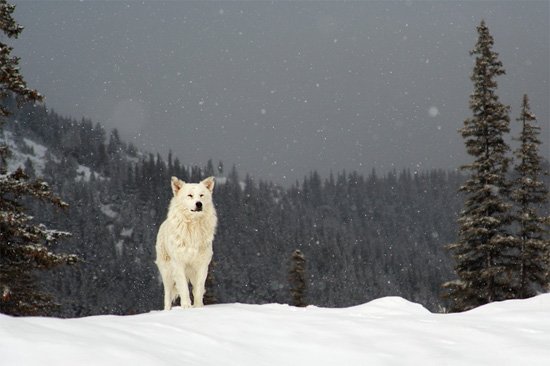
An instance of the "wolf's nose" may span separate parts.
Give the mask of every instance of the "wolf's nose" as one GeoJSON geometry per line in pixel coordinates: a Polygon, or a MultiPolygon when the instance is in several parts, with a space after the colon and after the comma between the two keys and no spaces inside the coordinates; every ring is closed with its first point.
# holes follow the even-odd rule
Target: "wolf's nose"
{"type": "Polygon", "coordinates": [[[198,201],[196,203],[196,208],[198,209],[202,209],[202,202],[198,201]]]}

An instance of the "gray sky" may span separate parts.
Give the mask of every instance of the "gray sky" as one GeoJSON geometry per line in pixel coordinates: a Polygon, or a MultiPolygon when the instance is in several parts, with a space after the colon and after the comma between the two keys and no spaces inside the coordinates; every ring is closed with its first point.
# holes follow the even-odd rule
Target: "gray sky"
{"type": "Polygon", "coordinates": [[[550,44],[549,1],[353,1],[198,2],[178,1],[16,1],[15,19],[26,28],[19,39],[11,43],[22,60],[21,67],[29,85],[45,94],[47,106],[61,114],[79,119],[85,116],[110,128],[117,127],[124,138],[149,151],[167,153],[170,148],[184,163],[205,164],[208,159],[223,160],[227,168],[234,163],[242,174],[289,184],[316,168],[324,175],[330,171],[353,170],[386,172],[391,169],[455,168],[468,160],[462,139],[456,131],[470,114],[468,107],[473,59],[469,54],[478,37],[475,28],[484,17],[508,75],[498,78],[501,101],[512,106],[511,116],[515,126],[523,93],[529,94],[534,112],[543,128],[543,153],[549,157],[550,44]]]}

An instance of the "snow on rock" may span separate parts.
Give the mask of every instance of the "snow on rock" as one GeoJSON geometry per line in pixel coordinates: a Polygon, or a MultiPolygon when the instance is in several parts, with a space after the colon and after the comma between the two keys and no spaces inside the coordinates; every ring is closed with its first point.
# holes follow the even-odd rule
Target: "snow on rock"
{"type": "Polygon", "coordinates": [[[420,306],[397,297],[382,298],[360,306],[338,309],[331,309],[314,307],[298,308],[278,304],[260,305],[231,304],[213,305],[197,309],[159,311],[133,316],[99,316],[75,319],[35,318],[17,318],[0,315],[0,352],[3,365],[177,365],[307,365],[528,365],[532,366],[547,365],[550,358],[550,293],[530,299],[494,303],[461,314],[432,314],[420,306]]]}
{"type": "Polygon", "coordinates": [[[134,228],[123,228],[121,231],[120,236],[123,237],[131,237],[133,233],[134,228]]]}
{"type": "Polygon", "coordinates": [[[112,204],[100,204],[100,209],[104,215],[105,214],[108,217],[112,219],[116,218],[118,215],[118,213],[112,209],[112,204]]]}
{"type": "Polygon", "coordinates": [[[77,176],[75,179],[76,181],[80,181],[89,182],[91,177],[92,171],[90,168],[82,165],[79,165],[76,170],[77,174],[77,176]]]}
{"type": "Polygon", "coordinates": [[[115,244],[115,249],[118,257],[121,257],[123,253],[124,245],[124,241],[122,240],[118,240],[115,244]]]}
{"type": "Polygon", "coordinates": [[[94,174],[94,178],[98,180],[103,181],[108,179],[97,172],[86,166],[82,165],[79,164],[76,170],[77,175],[75,179],[75,181],[79,182],[80,181],[89,182],[91,178],[91,175],[94,174]]]}

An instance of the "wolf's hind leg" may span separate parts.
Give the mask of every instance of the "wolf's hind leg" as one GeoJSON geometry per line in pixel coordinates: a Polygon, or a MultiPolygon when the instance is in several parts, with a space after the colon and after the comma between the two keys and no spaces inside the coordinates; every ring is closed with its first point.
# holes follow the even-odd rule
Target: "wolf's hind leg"
{"type": "Polygon", "coordinates": [[[204,266],[193,272],[193,274],[190,278],[193,289],[193,296],[194,302],[193,307],[200,307],[204,306],[203,302],[203,298],[205,293],[205,284],[208,273],[208,266],[204,266]]]}
{"type": "Polygon", "coordinates": [[[191,308],[191,303],[188,284],[188,280],[185,273],[185,268],[181,267],[173,267],[175,282],[176,288],[179,295],[182,308],[191,308]]]}
{"type": "Polygon", "coordinates": [[[164,310],[170,310],[172,306],[172,303],[176,296],[175,288],[175,284],[169,262],[162,262],[157,261],[157,265],[162,279],[164,291],[164,310]]]}

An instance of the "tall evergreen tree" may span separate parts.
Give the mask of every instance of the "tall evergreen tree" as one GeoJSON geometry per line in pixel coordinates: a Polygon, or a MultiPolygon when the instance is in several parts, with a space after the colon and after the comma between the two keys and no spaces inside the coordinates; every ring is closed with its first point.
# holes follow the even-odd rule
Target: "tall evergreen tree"
{"type": "Polygon", "coordinates": [[[509,147],[504,140],[504,134],[509,132],[509,107],[502,104],[496,94],[497,86],[496,77],[506,73],[493,48],[494,41],[484,21],[477,28],[478,40],[470,54],[476,56],[475,63],[471,77],[474,85],[474,90],[470,97],[470,107],[474,116],[465,120],[464,125],[460,132],[464,139],[468,154],[474,158],[473,162],[461,168],[469,172],[469,177],[460,190],[466,194],[465,204],[458,220],[459,226],[458,241],[448,246],[452,253],[456,262],[455,270],[458,276],[458,280],[445,283],[451,303],[451,310],[459,311],[469,309],[490,302],[505,299],[510,296],[511,266],[510,249],[513,245],[513,238],[507,232],[510,220],[509,190],[510,186],[506,176],[510,160],[506,157],[509,147]]]}
{"type": "MultiPolygon", "coordinates": [[[[10,153],[7,145],[0,146],[0,312],[17,315],[43,314],[54,305],[51,297],[38,291],[33,271],[40,268],[49,268],[62,263],[73,263],[76,259],[75,255],[55,254],[49,250],[49,245],[68,233],[47,229],[44,225],[31,223],[32,217],[26,214],[20,198],[30,197],[51,203],[61,208],[68,205],[51,192],[47,184],[39,180],[33,181],[20,169],[12,173],[7,172],[7,159],[10,153]]],[[[0,41],[0,99],[4,101],[13,95],[19,102],[40,101],[43,97],[36,91],[28,88],[18,68],[19,59],[11,55],[12,48],[0,41]]],[[[23,28],[16,23],[12,16],[15,7],[4,0],[0,0],[0,29],[8,38],[17,38],[23,28]]],[[[0,125],[9,113],[7,106],[0,105],[0,125]]]]}
{"type": "Polygon", "coordinates": [[[541,179],[542,170],[541,166],[542,158],[539,154],[538,148],[541,143],[538,137],[540,133],[540,127],[536,125],[536,117],[531,111],[528,96],[524,94],[520,115],[517,121],[521,123],[522,129],[518,139],[521,143],[520,147],[514,152],[517,160],[514,168],[517,176],[513,183],[512,198],[516,205],[517,209],[514,216],[518,228],[517,241],[519,256],[516,269],[518,282],[515,289],[517,298],[525,298],[533,296],[544,288],[548,283],[547,273],[549,264],[550,244],[548,237],[548,226],[550,222],[550,217],[542,216],[540,210],[548,200],[548,191],[544,183],[541,179]]]}
{"type": "Polygon", "coordinates": [[[305,307],[307,304],[305,300],[306,283],[305,280],[305,258],[303,254],[300,250],[296,249],[292,254],[291,261],[292,259],[292,266],[290,271],[289,276],[291,299],[291,305],[299,307],[305,307]]]}

